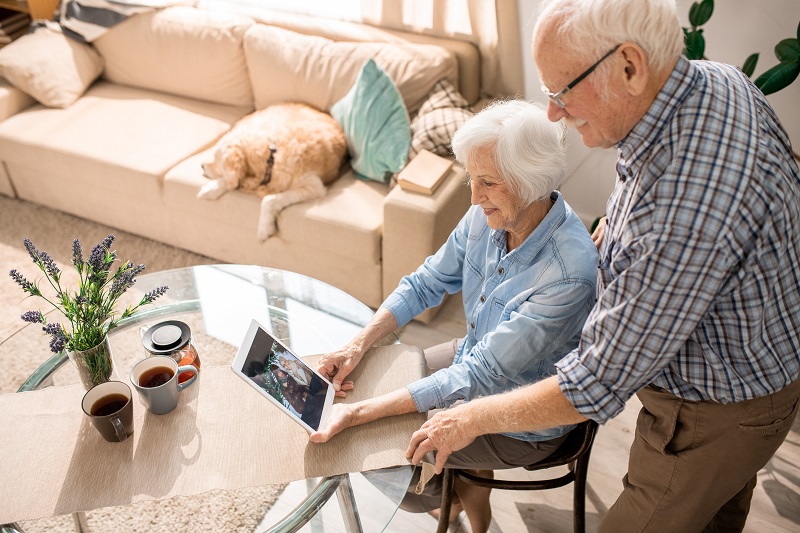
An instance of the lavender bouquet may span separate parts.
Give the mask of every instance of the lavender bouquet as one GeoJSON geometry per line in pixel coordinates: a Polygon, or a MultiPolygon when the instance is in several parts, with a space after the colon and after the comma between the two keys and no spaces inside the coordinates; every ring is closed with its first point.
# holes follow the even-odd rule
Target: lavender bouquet
{"type": "MultiPolygon", "coordinates": [[[[93,248],[88,259],[84,259],[80,240],[74,239],[72,262],[78,273],[79,283],[77,290],[69,291],[61,287],[61,271],[47,252],[37,250],[30,239],[24,239],[23,244],[33,261],[44,274],[44,277],[56,295],[48,297],[40,290],[39,282],[31,282],[15,269],[10,271],[10,275],[28,295],[40,297],[61,313],[69,323],[69,327],[57,322],[49,322],[42,311],[28,311],[20,317],[27,322],[43,324],[43,331],[51,336],[50,345],[51,352],[58,353],[66,349],[72,358],[72,353],[86,352],[84,364],[93,384],[108,380],[111,373],[110,351],[107,346],[107,334],[123,319],[130,316],[141,306],[151,303],[166,292],[167,286],[159,287],[145,294],[136,305],[127,307],[119,316],[115,311],[116,302],[136,281],[135,277],[144,270],[145,266],[126,261],[112,271],[112,266],[117,259],[116,252],[111,250],[115,235],[109,235],[93,248]],[[91,356],[93,351],[108,352],[95,357],[91,356]],[[94,350],[105,345],[105,350],[94,350]]],[[[89,385],[84,378],[84,385],[89,385]]]]}

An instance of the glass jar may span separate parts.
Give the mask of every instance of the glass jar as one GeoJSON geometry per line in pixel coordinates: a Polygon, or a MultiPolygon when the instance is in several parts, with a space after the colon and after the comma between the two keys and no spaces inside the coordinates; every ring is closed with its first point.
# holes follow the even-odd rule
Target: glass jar
{"type": "MultiPolygon", "coordinates": [[[[169,356],[180,365],[193,365],[199,374],[201,364],[200,359],[193,342],[190,328],[186,323],[175,320],[170,320],[155,324],[144,332],[142,343],[149,356],[169,356]]],[[[193,376],[194,372],[186,371],[179,374],[179,383],[183,383],[193,376]]]]}

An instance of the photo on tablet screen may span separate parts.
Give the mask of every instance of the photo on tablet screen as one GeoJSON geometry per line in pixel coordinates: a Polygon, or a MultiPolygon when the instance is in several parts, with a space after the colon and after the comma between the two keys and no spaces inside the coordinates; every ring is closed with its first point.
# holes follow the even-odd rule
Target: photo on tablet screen
{"type": "Polygon", "coordinates": [[[261,327],[257,327],[245,359],[240,367],[240,372],[248,379],[313,430],[318,430],[326,407],[326,401],[329,391],[329,384],[319,376],[301,360],[295,356],[282,344],[261,327]]]}

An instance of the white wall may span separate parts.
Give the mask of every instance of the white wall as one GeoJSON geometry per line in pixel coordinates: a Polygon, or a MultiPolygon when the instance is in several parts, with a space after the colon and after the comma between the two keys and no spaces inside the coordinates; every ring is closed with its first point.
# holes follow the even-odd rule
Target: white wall
{"type": "MultiPolygon", "coordinates": [[[[760,56],[754,78],[778,62],[773,51],[775,44],[785,38],[795,37],[800,17],[800,2],[796,0],[765,0],[758,2],[750,0],[727,0],[715,3],[714,13],[704,31],[706,39],[706,58],[741,66],[750,53],[759,52],[760,56]]],[[[587,225],[605,211],[605,203],[614,185],[616,150],[586,149],[575,131],[570,131],[568,152],[569,178],[561,190],[565,197],[587,225]]],[[[525,93],[526,98],[547,103],[539,88],[540,84],[530,50],[532,19],[538,0],[517,0],[520,22],[521,40],[523,44],[525,93]]],[[[768,97],[792,140],[796,153],[800,151],[800,79],[787,88],[768,97]]],[[[678,0],[678,10],[683,25],[688,26],[688,13],[693,0],[678,0]]]]}

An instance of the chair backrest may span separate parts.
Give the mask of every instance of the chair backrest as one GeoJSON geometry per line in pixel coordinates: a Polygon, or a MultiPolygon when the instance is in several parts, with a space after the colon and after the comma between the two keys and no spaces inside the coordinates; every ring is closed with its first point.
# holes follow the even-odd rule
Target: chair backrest
{"type": "Polygon", "coordinates": [[[558,449],[544,460],[524,467],[526,470],[535,471],[568,464],[575,461],[591,447],[598,428],[597,422],[590,420],[581,423],[573,430],[568,434],[567,438],[558,449]]]}

